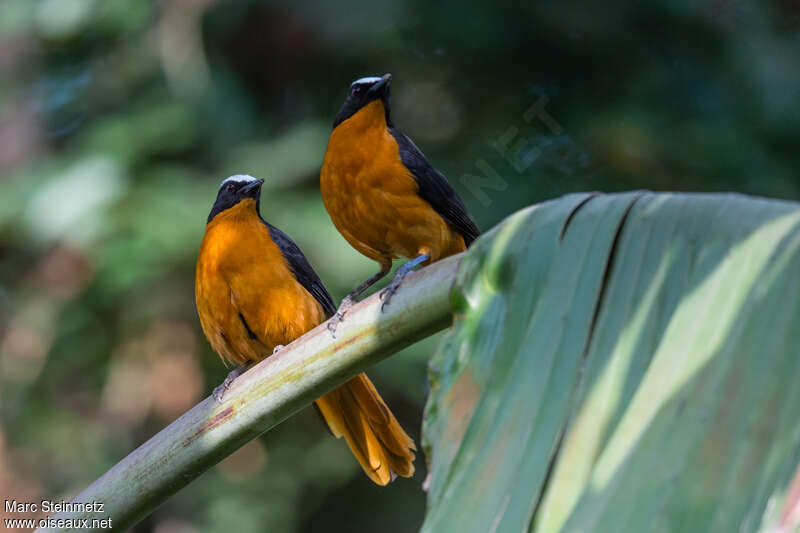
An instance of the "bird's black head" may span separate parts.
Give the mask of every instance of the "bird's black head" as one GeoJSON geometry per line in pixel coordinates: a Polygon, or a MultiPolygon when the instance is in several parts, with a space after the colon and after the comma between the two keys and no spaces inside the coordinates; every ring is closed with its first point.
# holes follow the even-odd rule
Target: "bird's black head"
{"type": "Polygon", "coordinates": [[[356,80],[351,85],[346,99],[342,107],[336,116],[333,125],[334,128],[357,112],[362,108],[374,100],[381,100],[385,109],[386,124],[390,124],[390,90],[391,74],[388,73],[381,77],[367,77],[356,80]]]}
{"type": "Polygon", "coordinates": [[[207,223],[210,223],[215,216],[235,206],[244,200],[249,199],[254,199],[257,213],[260,202],[260,195],[261,187],[265,180],[258,179],[248,175],[235,175],[227,178],[222,182],[216,199],[208,218],[207,223]]]}

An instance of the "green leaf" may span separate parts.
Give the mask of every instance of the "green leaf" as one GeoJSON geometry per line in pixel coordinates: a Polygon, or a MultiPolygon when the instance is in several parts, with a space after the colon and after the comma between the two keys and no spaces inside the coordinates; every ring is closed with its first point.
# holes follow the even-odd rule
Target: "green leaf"
{"type": "Polygon", "coordinates": [[[480,239],[463,258],[453,295],[457,320],[430,364],[431,390],[423,429],[430,465],[428,513],[423,528],[424,532],[689,531],[754,531],[772,526],[786,514],[767,512],[770,499],[780,504],[800,458],[800,205],[733,195],[681,195],[629,193],[616,195],[573,195],[521,211],[480,239]]]}

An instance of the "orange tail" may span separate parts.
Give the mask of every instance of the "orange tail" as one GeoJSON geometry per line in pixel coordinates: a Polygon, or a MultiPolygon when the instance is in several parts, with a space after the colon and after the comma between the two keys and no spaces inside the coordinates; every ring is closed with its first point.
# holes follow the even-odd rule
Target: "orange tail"
{"type": "Polygon", "coordinates": [[[344,436],[351,450],[370,479],[380,485],[385,485],[394,479],[395,475],[409,477],[414,473],[415,444],[399,424],[367,376],[363,372],[344,385],[320,398],[316,402],[330,430],[337,438],[344,436]]]}

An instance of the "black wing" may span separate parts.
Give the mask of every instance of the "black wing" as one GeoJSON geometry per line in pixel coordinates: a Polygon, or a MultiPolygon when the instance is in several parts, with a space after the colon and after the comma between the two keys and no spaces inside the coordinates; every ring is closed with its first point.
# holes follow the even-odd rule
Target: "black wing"
{"type": "Polygon", "coordinates": [[[265,221],[262,220],[269,230],[272,240],[278,245],[287,261],[292,272],[296,278],[307,291],[309,291],[322,306],[327,316],[331,316],[335,313],[336,309],[333,299],[320,279],[298,246],[283,232],[265,221]]]}
{"type": "Polygon", "coordinates": [[[427,160],[419,148],[405,134],[392,127],[388,129],[398,144],[402,162],[409,169],[419,186],[419,196],[429,203],[439,215],[458,230],[468,247],[480,234],[480,230],[469,216],[463,203],[447,181],[444,175],[437,171],[427,160]]]}

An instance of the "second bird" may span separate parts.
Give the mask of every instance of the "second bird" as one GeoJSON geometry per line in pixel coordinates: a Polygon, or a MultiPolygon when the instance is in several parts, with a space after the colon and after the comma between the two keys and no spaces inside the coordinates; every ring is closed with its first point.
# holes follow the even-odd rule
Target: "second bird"
{"type": "Polygon", "coordinates": [[[345,298],[328,327],[332,332],[359,295],[389,273],[394,258],[405,257],[411,260],[399,268],[392,282],[381,294],[385,306],[406,274],[418,265],[430,263],[465,250],[481,233],[469,216],[463,203],[442,174],[432,167],[418,147],[405,135],[394,127],[390,115],[390,73],[380,77],[361,78],[352,83],[345,101],[335,120],[321,171],[321,193],[326,208],[335,226],[356,250],[379,263],[380,271],[362,283],[345,298]]]}

